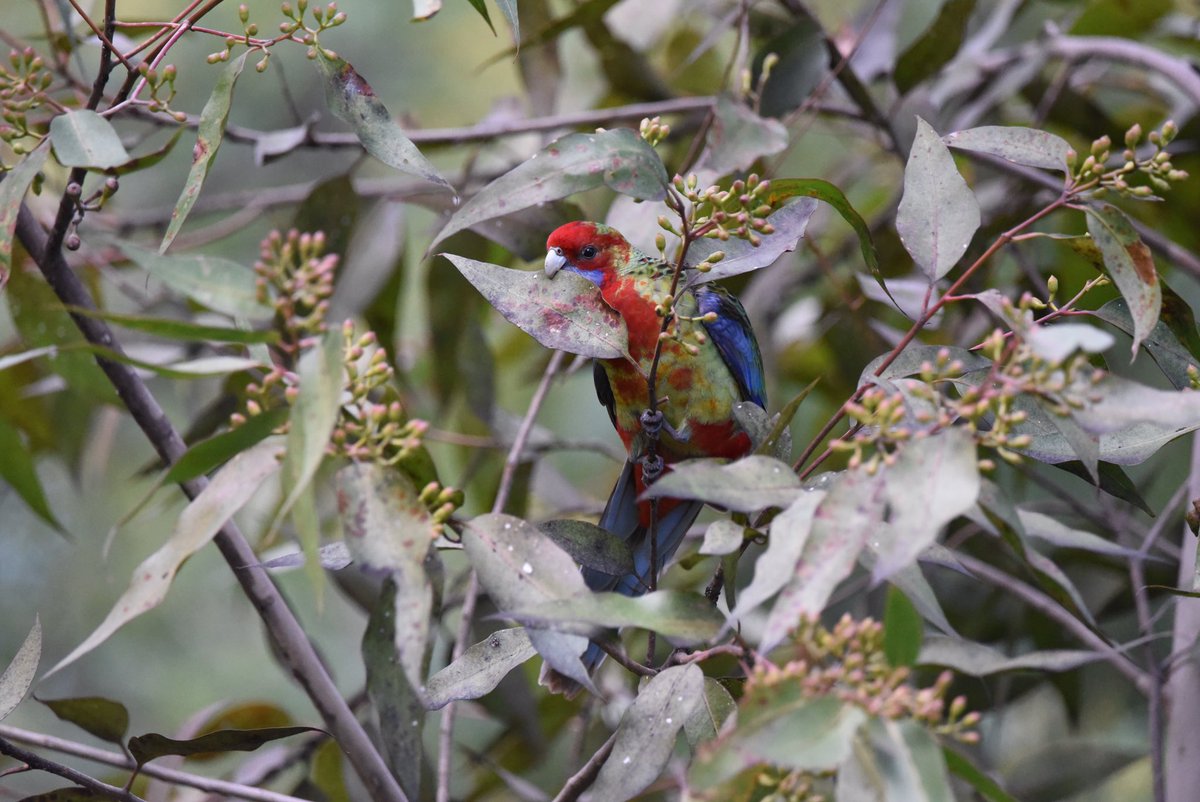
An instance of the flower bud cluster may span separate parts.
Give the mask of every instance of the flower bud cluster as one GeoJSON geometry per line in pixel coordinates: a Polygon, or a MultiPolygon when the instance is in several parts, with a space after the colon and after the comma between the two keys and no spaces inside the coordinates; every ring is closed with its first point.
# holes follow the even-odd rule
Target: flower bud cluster
{"type": "Polygon", "coordinates": [[[303,233],[293,229],[285,235],[276,230],[271,232],[261,244],[259,260],[255,264],[257,297],[262,303],[272,302],[276,312],[275,325],[280,334],[279,349],[286,363],[294,366],[299,351],[324,331],[338,258],[337,254],[324,254],[326,239],[323,232],[303,233]]]}
{"type": "Polygon", "coordinates": [[[656,116],[654,118],[642,118],[639,128],[639,134],[651,147],[655,147],[668,137],[670,133],[670,126],[662,122],[660,117],[656,116]]]}
{"type": "Polygon", "coordinates": [[[1150,131],[1144,139],[1141,124],[1135,124],[1125,132],[1120,164],[1114,167],[1110,166],[1112,139],[1104,135],[1093,142],[1088,156],[1080,163],[1077,152],[1068,151],[1068,167],[1076,183],[1082,185],[1096,185],[1095,195],[1101,195],[1110,190],[1129,198],[1142,199],[1157,199],[1156,192],[1168,192],[1173,184],[1188,179],[1187,171],[1175,168],[1166,149],[1178,133],[1178,126],[1169,119],[1160,129],[1150,131]],[[1133,184],[1128,180],[1137,175],[1148,183],[1133,184]],[[1144,144],[1147,153],[1139,158],[1138,148],[1144,144]]]}
{"type": "Polygon", "coordinates": [[[305,14],[309,9],[308,0],[297,0],[295,7],[289,2],[284,2],[281,6],[281,12],[288,20],[279,24],[280,31],[308,46],[307,57],[314,60],[317,56],[319,48],[326,58],[335,59],[338,55],[330,50],[319,47],[319,35],[325,30],[342,25],[346,20],[346,14],[338,10],[336,2],[331,2],[322,8],[318,3],[310,9],[313,22],[311,26],[305,21],[305,14]]]}
{"type": "Polygon", "coordinates": [[[146,81],[146,86],[150,91],[150,98],[146,103],[147,110],[154,113],[161,112],[170,115],[176,122],[184,122],[188,119],[185,112],[171,110],[170,104],[176,95],[176,86],[177,71],[175,65],[167,65],[160,69],[153,68],[144,62],[138,65],[138,73],[146,81]]]}
{"type": "MultiPolygon", "coordinates": [[[[677,174],[673,180],[674,189],[690,203],[689,228],[697,234],[725,241],[732,237],[746,240],[755,246],[760,245],[762,236],[774,233],[774,227],[766,219],[772,211],[770,200],[770,180],[761,180],[757,174],[751,174],[745,179],[735,179],[727,190],[716,185],[700,189],[697,175],[692,174],[685,178],[677,174]]],[[[673,223],[665,217],[659,217],[659,225],[665,230],[680,236],[673,223]]]]}
{"type": "MultiPolygon", "coordinates": [[[[36,111],[48,101],[47,91],[53,82],[53,75],[46,67],[44,61],[31,46],[20,50],[12,50],[9,54],[9,67],[0,66],[0,116],[4,120],[0,125],[0,140],[8,145],[17,156],[24,155],[37,145],[21,142],[26,138],[43,136],[37,131],[38,125],[29,121],[29,114],[36,111]]],[[[7,169],[0,165],[0,173],[7,169]]]]}

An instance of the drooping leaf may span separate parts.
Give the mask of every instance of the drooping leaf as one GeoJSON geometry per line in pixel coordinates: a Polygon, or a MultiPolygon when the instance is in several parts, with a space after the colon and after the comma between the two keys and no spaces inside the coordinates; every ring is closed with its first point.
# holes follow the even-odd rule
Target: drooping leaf
{"type": "Polygon", "coordinates": [[[950,772],[967,783],[988,802],[1018,802],[1015,798],[1010,795],[993,779],[978,768],[967,758],[951,747],[943,747],[943,756],[950,772]]]}
{"type": "Polygon", "coordinates": [[[893,802],[953,802],[954,796],[950,786],[948,772],[939,746],[927,729],[915,721],[874,718],[865,723],[861,733],[863,749],[855,748],[855,757],[867,764],[867,774],[876,780],[882,799],[893,802]]]}
{"type": "Polygon", "coordinates": [[[820,614],[837,584],[850,573],[863,546],[883,525],[886,503],[883,477],[867,475],[864,471],[850,471],[839,476],[832,484],[816,510],[810,533],[805,541],[793,574],[781,591],[764,627],[760,648],[765,653],[781,642],[803,615],[816,616],[820,614]]]}
{"type": "Polygon", "coordinates": [[[759,158],[776,154],[784,150],[788,144],[788,133],[786,128],[779,120],[761,117],[744,103],[726,94],[722,94],[717,99],[713,112],[713,123],[708,132],[707,147],[700,166],[720,176],[738,170],[747,170],[759,158]]]}
{"type": "Polygon", "coordinates": [[[895,462],[884,470],[884,494],[889,508],[886,525],[878,531],[871,542],[878,557],[871,575],[877,583],[914,561],[924,548],[932,543],[948,523],[974,506],[980,486],[975,443],[971,433],[960,427],[947,429],[931,436],[910,441],[898,450],[895,462]]]}
{"type": "Polygon", "coordinates": [[[37,472],[33,456],[23,442],[20,432],[7,421],[0,418],[0,454],[5,455],[0,461],[0,479],[7,483],[36,515],[60,533],[64,531],[50,505],[37,472]]]}
{"type": "Polygon", "coordinates": [[[552,201],[603,186],[626,195],[645,200],[661,200],[665,195],[668,178],[662,162],[655,151],[632,129],[619,128],[591,134],[569,134],[555,141],[529,159],[490,183],[455,212],[433,241],[431,249],[451,235],[485,220],[502,216],[540,203],[552,201]]]}
{"type": "Polygon", "coordinates": [[[318,47],[317,64],[325,78],[326,103],[338,118],[351,125],[358,139],[369,154],[395,169],[452,190],[451,186],[408,138],[365,79],[347,62],[339,57],[330,58],[318,47]]]}
{"type": "Polygon", "coordinates": [[[542,272],[513,270],[451,254],[444,254],[456,267],[504,317],[527,333],[545,347],[595,358],[612,358],[626,355],[628,338],[624,321],[603,301],[597,288],[586,279],[570,273],[561,272],[551,279],[542,272]]]}
{"type": "Polygon", "coordinates": [[[708,600],[699,594],[672,590],[660,590],[636,597],[631,597],[612,592],[587,593],[571,597],[554,599],[537,604],[504,611],[508,615],[529,626],[541,626],[587,636],[599,628],[617,628],[632,626],[653,631],[681,644],[692,645],[710,640],[718,634],[725,619],[708,600]]]}
{"type": "Polygon", "coordinates": [[[519,17],[518,13],[517,0],[496,0],[497,5],[506,19],[511,29],[514,41],[521,42],[519,17]]]}
{"type": "Polygon", "coordinates": [[[108,312],[69,306],[68,310],[74,314],[101,319],[123,328],[166,338],[194,342],[200,341],[239,344],[275,343],[279,337],[276,331],[238,328],[200,324],[177,319],[108,312]]]}
{"type": "Polygon", "coordinates": [[[488,25],[494,35],[496,34],[496,30],[491,20],[490,15],[484,0],[467,0],[470,4],[488,25]]]}
{"type": "Polygon", "coordinates": [[[168,226],[158,250],[160,254],[165,253],[178,234],[198,198],[224,136],[225,128],[232,102],[233,89],[251,51],[246,52],[230,61],[222,68],[212,93],[201,112],[196,144],[193,151],[193,162],[186,182],[172,213],[168,226]]]}
{"type": "Polygon", "coordinates": [[[36,615],[34,624],[21,646],[0,676],[0,720],[4,719],[25,697],[35,678],[41,655],[42,641],[42,631],[39,619],[36,615]]]}
{"type": "Polygon", "coordinates": [[[793,577],[806,541],[810,534],[817,508],[826,495],[823,490],[806,491],[771,521],[767,549],[755,560],[753,580],[738,596],[738,601],[734,611],[736,617],[741,618],[770,598],[787,584],[793,577]]]}
{"type": "Polygon", "coordinates": [[[1067,154],[1071,149],[1069,143],[1061,137],[1039,129],[1017,126],[982,126],[948,134],[942,139],[948,147],[990,154],[1017,164],[1067,173],[1067,154]]]}
{"type": "Polygon", "coordinates": [[[868,224],[854,208],[841,190],[835,185],[825,180],[812,178],[801,179],[776,179],[772,181],[769,197],[774,201],[779,198],[796,197],[810,197],[825,203],[835,210],[855,232],[859,240],[860,250],[865,264],[872,275],[883,286],[877,253],[868,224]]]}
{"type": "Polygon", "coordinates": [[[771,506],[783,507],[790,504],[803,493],[800,481],[788,465],[770,457],[750,456],[731,463],[724,463],[718,460],[700,459],[680,463],[643,493],[642,498],[680,498],[701,500],[741,512],[751,512],[771,506]]]}
{"type": "Polygon", "coordinates": [[[707,676],[704,679],[704,693],[700,703],[685,722],[684,727],[688,742],[693,750],[701,744],[717,737],[724,723],[736,710],[736,703],[728,691],[719,681],[707,676]]]}
{"type": "Polygon", "coordinates": [[[426,505],[419,498],[419,493],[407,475],[390,467],[368,462],[354,462],[339,470],[335,477],[339,513],[342,519],[344,536],[350,555],[355,562],[367,569],[398,573],[405,584],[419,584],[425,580],[425,560],[439,532],[426,505]]]}
{"type": "Polygon", "coordinates": [[[297,726],[246,730],[222,730],[187,740],[175,740],[157,733],[149,733],[131,738],[127,748],[139,767],[157,758],[170,755],[189,756],[215,752],[244,751],[254,751],[266,743],[306,732],[324,732],[318,728],[297,726]]]}
{"type": "Polygon", "coordinates": [[[479,698],[492,691],[511,670],[534,656],[536,652],[524,628],[501,629],[465,650],[459,658],[432,676],[426,683],[425,701],[429,710],[439,709],[454,700],[479,698]]]}
{"type": "Polygon", "coordinates": [[[1127,303],[1134,325],[1132,350],[1135,357],[1140,344],[1151,334],[1158,322],[1162,303],[1162,292],[1152,255],[1126,215],[1118,208],[1110,204],[1097,202],[1088,204],[1084,209],[1087,214],[1088,230],[1101,252],[1109,276],[1127,303]]]}
{"type": "Polygon", "coordinates": [[[784,253],[795,250],[805,233],[808,222],[816,208],[816,202],[806,197],[786,205],[769,215],[767,219],[775,229],[772,234],[762,236],[760,245],[755,246],[744,240],[732,238],[725,242],[705,237],[693,243],[689,249],[687,261],[696,265],[709,255],[717,251],[725,252],[725,257],[706,273],[695,273],[689,276],[688,285],[693,286],[738,275],[771,265],[784,253]]]}
{"type": "Polygon", "coordinates": [[[591,798],[597,802],[623,802],[637,795],[658,778],[673,752],[678,732],[700,703],[704,694],[704,678],[699,666],[689,664],[665,669],[648,681],[625,713],[617,729],[613,748],[609,758],[602,767],[591,792],[591,798]]]}
{"type": "Polygon", "coordinates": [[[708,526],[700,550],[700,554],[713,555],[722,555],[729,554],[737,550],[743,544],[745,531],[744,527],[727,519],[719,519],[708,526]]]}
{"type": "Polygon", "coordinates": [[[980,212],[977,200],[956,168],[953,158],[933,128],[919,117],[917,131],[905,171],[904,192],[897,211],[896,228],[902,243],[915,262],[932,282],[946,275],[964,254],[980,224],[980,212]]]}
{"type": "MultiPolygon", "coordinates": [[[[573,559],[527,521],[507,515],[491,514],[477,517],[467,523],[463,535],[463,546],[483,588],[501,611],[514,610],[585,593],[587,588],[573,559]]],[[[580,658],[587,645],[585,637],[530,627],[527,632],[531,641],[548,665],[556,671],[591,689],[591,682],[580,658]]]]}
{"type": "Polygon", "coordinates": [[[166,256],[121,240],[119,244],[122,251],[140,267],[168,286],[204,306],[234,317],[255,320],[269,319],[273,313],[271,307],[258,301],[255,288],[255,276],[252,270],[233,261],[203,254],[194,254],[166,256]]]}
{"type": "Polygon", "coordinates": [[[180,483],[194,478],[210,471],[269,436],[287,421],[291,407],[280,407],[249,418],[244,424],[194,444],[171,466],[163,480],[164,483],[180,483]]]}
{"type": "MultiPolygon", "coordinates": [[[[1166,320],[1168,305],[1168,289],[1164,283],[1164,308],[1160,319],[1142,342],[1142,346],[1176,389],[1187,389],[1191,386],[1188,371],[1189,366],[1200,366],[1200,359],[1192,348],[1179,338],[1166,320]]],[[[1109,302],[1091,314],[1131,336],[1135,333],[1135,324],[1127,303],[1122,297],[1109,302]]],[[[1192,337],[1197,336],[1194,318],[1190,323],[1192,337]]],[[[1187,309],[1186,301],[1182,306],[1187,309]]]]}
{"type": "Polygon", "coordinates": [[[273,441],[263,441],[236,456],[217,473],[207,487],[185,508],[167,541],[135,569],[130,584],[102,622],[80,645],[47,672],[47,677],[70,664],[102,643],[128,621],[154,608],[164,599],[176,572],[185,560],[208,542],[231,517],[254,496],[262,482],[279,469],[280,443],[273,441]]]}
{"type": "Polygon", "coordinates": [[[81,167],[95,169],[114,168],[128,161],[130,157],[113,125],[104,117],[91,109],[75,109],[54,117],[50,124],[50,140],[59,163],[66,167],[81,167]]]}
{"type": "Polygon", "coordinates": [[[539,524],[538,528],[582,566],[615,576],[620,576],[635,571],[632,551],[627,543],[601,527],[588,522],[570,519],[550,520],[539,524]]]}
{"type": "Polygon", "coordinates": [[[4,180],[0,182],[0,288],[4,288],[12,267],[13,244],[18,215],[26,194],[35,178],[42,168],[49,152],[49,142],[43,142],[12,167],[4,176],[4,180]]]}
{"type": "Polygon", "coordinates": [[[1018,515],[1027,533],[1032,537],[1037,538],[1060,548],[1073,548],[1104,555],[1129,558],[1137,554],[1137,550],[1125,547],[1092,533],[1070,527],[1057,518],[1027,509],[1017,509],[1018,515]]]}
{"type": "Polygon", "coordinates": [[[60,719],[76,725],[97,738],[119,745],[123,744],[129,723],[128,709],[121,703],[106,698],[92,696],[49,700],[39,699],[41,703],[45,705],[60,719]]]}
{"type": "Polygon", "coordinates": [[[714,790],[723,782],[749,767],[769,763],[796,770],[827,771],[839,765],[850,751],[854,733],[867,718],[860,708],[831,696],[812,698],[803,696],[793,683],[781,683],[775,687],[757,687],[739,701],[737,726],[701,748],[688,773],[689,786],[714,790]]]}
{"type": "Polygon", "coordinates": [[[1020,670],[1056,672],[1070,671],[1076,668],[1106,658],[1105,653],[1089,650],[1055,650],[1035,651],[1013,657],[1008,656],[990,647],[973,641],[931,634],[922,646],[916,661],[919,665],[944,666],[972,676],[983,676],[1007,671],[1020,670]]]}
{"type": "Polygon", "coordinates": [[[948,0],[942,6],[935,21],[898,57],[894,72],[894,80],[901,94],[905,94],[922,81],[934,75],[955,57],[963,42],[969,20],[974,10],[976,0],[948,0]]]}

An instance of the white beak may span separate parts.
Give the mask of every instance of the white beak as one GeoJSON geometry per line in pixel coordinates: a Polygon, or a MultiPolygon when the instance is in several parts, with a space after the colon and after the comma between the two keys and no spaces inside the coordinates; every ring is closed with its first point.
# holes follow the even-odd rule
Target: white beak
{"type": "Polygon", "coordinates": [[[547,253],[544,264],[545,273],[548,278],[553,278],[553,276],[567,264],[567,260],[560,247],[552,247],[547,253]]]}

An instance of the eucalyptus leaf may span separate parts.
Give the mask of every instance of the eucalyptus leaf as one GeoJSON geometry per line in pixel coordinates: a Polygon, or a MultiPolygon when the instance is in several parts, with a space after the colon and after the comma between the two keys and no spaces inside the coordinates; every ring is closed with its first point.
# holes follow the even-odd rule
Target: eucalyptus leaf
{"type": "Polygon", "coordinates": [[[55,156],[59,163],[66,167],[80,167],[103,170],[116,167],[128,161],[130,157],[111,122],[93,110],[87,109],[75,109],[56,116],[50,121],[50,141],[54,149],[55,156]]]}
{"type": "Polygon", "coordinates": [[[36,615],[33,626],[20,647],[0,676],[0,720],[8,716],[25,697],[35,678],[42,651],[42,630],[39,619],[36,615]]]}
{"type": "Polygon", "coordinates": [[[483,640],[467,648],[459,658],[429,678],[425,688],[425,701],[429,710],[438,709],[455,700],[480,698],[493,690],[511,670],[534,656],[536,652],[524,627],[497,630],[483,640]]]}
{"type": "Polygon", "coordinates": [[[698,594],[672,590],[659,590],[641,596],[631,597],[613,592],[591,592],[546,601],[536,605],[504,610],[505,614],[527,625],[551,628],[582,635],[591,635],[599,628],[613,629],[630,626],[654,631],[680,644],[695,645],[712,639],[719,633],[725,618],[707,599],[698,594]]]}
{"type": "Polygon", "coordinates": [[[920,665],[944,666],[972,676],[984,676],[1013,670],[1064,672],[1106,658],[1105,653],[1089,650],[1054,650],[1036,651],[1011,657],[983,644],[967,640],[938,635],[931,635],[926,638],[916,662],[920,665]]]}
{"type": "Polygon", "coordinates": [[[1087,215],[1088,230],[1100,251],[1108,274],[1127,303],[1134,325],[1132,350],[1135,357],[1140,345],[1153,331],[1158,322],[1162,304],[1162,291],[1152,255],[1127,216],[1119,209],[1111,204],[1096,202],[1083,207],[1087,215]]]}
{"type": "Polygon", "coordinates": [[[688,263],[697,264],[710,254],[720,250],[726,256],[706,273],[691,273],[688,278],[688,285],[692,286],[745,273],[771,265],[784,253],[795,250],[806,230],[808,222],[817,207],[816,201],[810,198],[801,198],[778,209],[767,217],[768,222],[775,228],[772,234],[762,236],[760,244],[756,247],[746,240],[731,238],[725,242],[715,239],[703,238],[693,243],[688,252],[688,263]]]}
{"type": "Polygon", "coordinates": [[[635,570],[633,555],[629,544],[601,527],[585,521],[563,519],[543,522],[537,527],[583,567],[615,576],[631,573],[635,570]]]}
{"type": "Polygon", "coordinates": [[[982,126],[948,134],[942,139],[949,147],[994,155],[1014,163],[1032,167],[1067,172],[1067,155],[1071,148],[1067,141],[1058,136],[1038,129],[1016,126],[982,126]]]}
{"type": "Polygon", "coordinates": [[[29,188],[45,163],[50,146],[45,140],[40,145],[11,167],[0,182],[0,288],[4,287],[12,267],[13,244],[19,212],[29,188]]]}
{"type": "Polygon", "coordinates": [[[783,507],[791,503],[803,492],[800,481],[788,465],[770,457],[752,456],[727,464],[717,460],[697,459],[677,464],[672,471],[656,482],[642,494],[642,498],[677,498],[694,499],[722,506],[734,511],[749,512],[773,506],[783,507]]]}

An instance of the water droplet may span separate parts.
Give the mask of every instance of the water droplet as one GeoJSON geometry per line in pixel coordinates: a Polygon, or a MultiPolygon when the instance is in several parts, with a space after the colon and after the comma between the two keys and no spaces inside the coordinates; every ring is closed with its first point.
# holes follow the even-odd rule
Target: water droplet
{"type": "Polygon", "coordinates": [[[451,200],[453,206],[456,207],[460,206],[462,201],[460,196],[455,192],[451,200]]]}
{"type": "Polygon", "coordinates": [[[625,756],[622,762],[623,765],[627,765],[631,763],[631,757],[629,756],[625,756]]]}
{"type": "Polygon", "coordinates": [[[412,720],[411,724],[413,727],[417,727],[419,724],[418,720],[412,720]]]}
{"type": "Polygon", "coordinates": [[[511,523],[505,523],[503,528],[506,530],[510,530],[511,528],[511,523]]]}
{"type": "Polygon", "coordinates": [[[523,573],[528,574],[532,574],[533,570],[533,566],[529,563],[525,562],[522,567],[523,573]]]}
{"type": "Polygon", "coordinates": [[[671,724],[673,720],[672,719],[671,717],[667,717],[665,720],[666,725],[667,724],[671,724]]]}

